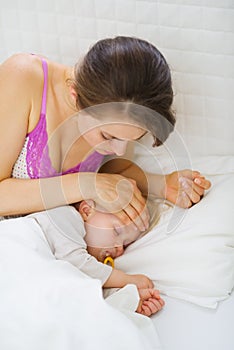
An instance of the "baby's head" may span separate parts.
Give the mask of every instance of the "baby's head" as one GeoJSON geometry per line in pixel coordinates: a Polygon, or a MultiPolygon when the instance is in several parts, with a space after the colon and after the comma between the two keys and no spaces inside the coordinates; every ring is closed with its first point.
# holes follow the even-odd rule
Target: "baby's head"
{"type": "Polygon", "coordinates": [[[141,233],[137,230],[126,230],[121,222],[118,217],[111,213],[108,213],[101,209],[95,206],[93,201],[89,200],[80,202],[79,205],[75,205],[76,209],[78,210],[82,217],[84,221],[85,229],[86,233],[85,238],[86,243],[88,252],[95,257],[99,261],[103,262],[108,255],[114,259],[119,256],[123,254],[124,248],[134,241],[139,237],[141,233]]]}
{"type": "Polygon", "coordinates": [[[146,232],[142,233],[134,228],[134,224],[128,227],[124,227],[122,223],[117,216],[111,213],[105,212],[102,208],[98,208],[92,200],[82,201],[75,206],[83,218],[86,232],[85,239],[88,252],[98,260],[103,262],[108,255],[114,259],[123,254],[126,247],[148,232],[156,223],[159,217],[159,212],[157,209],[157,204],[147,200],[147,205],[149,210],[151,219],[149,228],[146,232]]]}

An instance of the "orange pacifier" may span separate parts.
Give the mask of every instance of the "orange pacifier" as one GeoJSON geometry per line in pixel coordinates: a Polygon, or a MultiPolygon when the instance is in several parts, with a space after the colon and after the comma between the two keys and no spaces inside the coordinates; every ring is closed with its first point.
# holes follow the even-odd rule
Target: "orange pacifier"
{"type": "Polygon", "coordinates": [[[107,256],[104,260],[104,262],[102,263],[109,265],[113,268],[114,268],[114,260],[111,256],[107,256]]]}

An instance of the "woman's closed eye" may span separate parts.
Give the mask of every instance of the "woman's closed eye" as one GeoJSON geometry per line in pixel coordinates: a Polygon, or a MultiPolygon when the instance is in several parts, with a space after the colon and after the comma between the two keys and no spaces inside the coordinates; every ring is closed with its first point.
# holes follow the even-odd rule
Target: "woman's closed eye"
{"type": "Polygon", "coordinates": [[[106,134],[102,132],[101,131],[101,135],[103,139],[108,140],[112,140],[112,137],[109,135],[106,134]]]}

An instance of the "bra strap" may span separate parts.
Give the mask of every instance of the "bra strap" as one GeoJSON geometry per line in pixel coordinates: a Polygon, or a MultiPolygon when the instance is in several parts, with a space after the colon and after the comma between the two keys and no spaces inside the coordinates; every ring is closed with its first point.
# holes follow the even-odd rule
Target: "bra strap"
{"type": "Polygon", "coordinates": [[[48,66],[46,60],[43,58],[41,58],[43,71],[44,75],[44,83],[43,88],[42,101],[40,114],[46,115],[46,111],[47,97],[48,79],[48,66]]]}

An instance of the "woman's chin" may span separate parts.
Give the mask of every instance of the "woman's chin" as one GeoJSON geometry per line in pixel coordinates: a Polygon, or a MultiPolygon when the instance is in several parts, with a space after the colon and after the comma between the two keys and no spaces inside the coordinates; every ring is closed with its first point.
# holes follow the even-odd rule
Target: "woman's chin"
{"type": "Polygon", "coordinates": [[[96,153],[97,152],[103,155],[113,155],[116,154],[112,151],[108,151],[104,150],[96,149],[96,153]]]}

